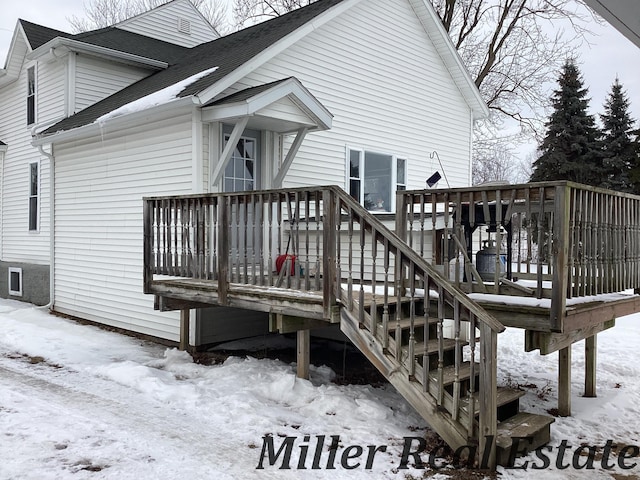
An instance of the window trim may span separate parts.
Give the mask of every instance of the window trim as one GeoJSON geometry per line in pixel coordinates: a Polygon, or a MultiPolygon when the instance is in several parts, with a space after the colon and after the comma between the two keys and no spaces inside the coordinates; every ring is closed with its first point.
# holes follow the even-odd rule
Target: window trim
{"type": "Polygon", "coordinates": [[[28,225],[28,231],[34,233],[39,233],[40,229],[40,221],[41,217],[40,213],[41,203],[41,167],[40,160],[28,163],[28,213],[27,217],[28,225]],[[35,165],[37,170],[37,174],[36,187],[37,191],[34,195],[31,188],[32,186],[31,178],[33,165],[35,165]],[[34,228],[31,228],[32,208],[32,199],[35,199],[35,223],[34,228]]]}
{"type": "Polygon", "coordinates": [[[18,267],[8,267],[8,292],[10,296],[14,296],[21,297],[23,296],[23,273],[22,268],[18,267]],[[19,276],[19,290],[12,290],[11,287],[12,286],[11,277],[13,273],[17,273],[19,276]]]}
{"type": "Polygon", "coordinates": [[[374,149],[368,149],[360,147],[351,147],[347,145],[345,150],[346,164],[346,181],[347,193],[351,196],[351,181],[356,180],[360,182],[360,189],[358,203],[364,207],[365,185],[364,179],[365,171],[365,157],[367,153],[390,157],[391,159],[391,178],[389,187],[391,191],[390,200],[391,204],[388,210],[379,211],[375,210],[367,210],[374,214],[386,214],[395,213],[396,205],[396,193],[399,187],[403,187],[407,190],[408,166],[408,156],[404,155],[396,155],[383,151],[377,151],[374,149]],[[358,178],[351,176],[351,152],[359,152],[358,178]],[[404,178],[401,183],[397,177],[398,160],[404,160],[404,178]]]}
{"type": "Polygon", "coordinates": [[[27,68],[27,93],[26,97],[27,111],[27,126],[33,126],[37,121],[37,110],[36,106],[37,100],[37,75],[36,66],[34,65],[27,68]],[[31,86],[30,77],[32,72],[33,74],[33,92],[31,92],[31,86]]]}

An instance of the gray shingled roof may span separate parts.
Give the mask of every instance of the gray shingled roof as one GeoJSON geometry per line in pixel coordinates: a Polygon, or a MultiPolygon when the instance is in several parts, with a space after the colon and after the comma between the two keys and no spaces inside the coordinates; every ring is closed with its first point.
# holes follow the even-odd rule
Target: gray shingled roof
{"type": "Polygon", "coordinates": [[[24,20],[19,20],[33,50],[58,37],[65,38],[122,52],[128,53],[169,63],[175,63],[190,49],[177,45],[134,33],[114,27],[109,27],[77,34],[71,34],[32,23],[24,20]]]}
{"type": "Polygon", "coordinates": [[[195,47],[186,50],[182,58],[176,63],[141,80],[43,131],[41,135],[47,135],[83,126],[92,123],[98,118],[122,106],[167,87],[217,65],[217,70],[191,84],[180,93],[180,97],[198,94],[238,68],[261,52],[330,8],[344,0],[318,0],[318,1],[284,15],[195,47]]]}
{"type": "Polygon", "coordinates": [[[19,21],[30,45],[32,49],[36,49],[44,44],[57,37],[63,37],[65,38],[72,37],[72,34],[58,30],[53,29],[39,25],[20,19],[19,21]]]}
{"type": "Polygon", "coordinates": [[[208,103],[203,106],[209,106],[227,104],[239,102],[246,100],[260,93],[288,80],[294,77],[288,77],[283,79],[258,86],[245,89],[220,99],[208,103]]]}

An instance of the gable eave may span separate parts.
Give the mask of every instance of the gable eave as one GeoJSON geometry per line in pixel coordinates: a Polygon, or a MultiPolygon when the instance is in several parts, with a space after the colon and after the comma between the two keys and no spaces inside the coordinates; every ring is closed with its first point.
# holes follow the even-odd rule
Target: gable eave
{"type": "Polygon", "coordinates": [[[100,46],[67,38],[57,37],[27,54],[27,59],[37,59],[49,54],[55,55],[55,49],[84,53],[131,65],[140,66],[159,70],[168,68],[168,63],[158,60],[100,46]]]}
{"type": "Polygon", "coordinates": [[[19,19],[16,24],[5,62],[4,68],[0,72],[0,87],[18,79],[25,57],[32,51],[27,37],[21,25],[19,19]]]}
{"type": "Polygon", "coordinates": [[[446,31],[432,5],[428,0],[408,0],[410,4],[432,42],[441,59],[446,66],[459,90],[472,111],[474,121],[489,116],[489,110],[479,91],[446,31]]]}
{"type": "MultiPolygon", "coordinates": [[[[285,99],[289,99],[309,120],[305,125],[297,125],[291,131],[304,127],[315,130],[329,130],[332,126],[333,116],[327,108],[314,96],[306,89],[298,79],[293,77],[274,83],[272,87],[237,101],[232,100],[239,92],[213,102],[209,105],[202,108],[202,121],[222,121],[226,119],[247,116],[259,115],[260,111],[285,99]],[[231,98],[228,102],[225,98],[231,98]]],[[[248,91],[254,90],[249,87],[248,91]]]]}

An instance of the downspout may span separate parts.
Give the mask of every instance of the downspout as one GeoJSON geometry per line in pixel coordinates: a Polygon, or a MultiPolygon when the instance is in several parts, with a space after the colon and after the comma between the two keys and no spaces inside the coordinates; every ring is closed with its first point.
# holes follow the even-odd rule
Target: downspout
{"type": "Polygon", "coordinates": [[[50,310],[48,311],[53,311],[54,307],[54,298],[55,290],[54,283],[55,277],[54,273],[55,269],[55,263],[54,259],[55,249],[55,229],[54,225],[55,215],[55,165],[53,151],[53,146],[51,143],[51,153],[45,152],[42,145],[38,145],[39,152],[49,160],[49,166],[50,188],[49,193],[50,207],[50,228],[49,228],[50,244],[50,302],[44,306],[50,310]]]}

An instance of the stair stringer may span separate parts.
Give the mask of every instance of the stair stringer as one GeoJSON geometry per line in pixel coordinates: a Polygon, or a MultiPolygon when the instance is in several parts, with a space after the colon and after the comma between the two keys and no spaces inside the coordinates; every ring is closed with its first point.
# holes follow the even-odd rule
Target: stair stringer
{"type": "Polygon", "coordinates": [[[360,328],[358,319],[344,307],[340,311],[341,319],[340,326],[341,330],[349,339],[412,406],[438,434],[442,437],[449,446],[454,449],[473,443],[467,436],[466,428],[459,422],[453,419],[448,411],[438,406],[435,398],[430,394],[422,390],[422,386],[418,382],[411,381],[409,373],[404,366],[399,363],[392,357],[384,352],[381,342],[371,334],[368,330],[360,328]]]}

